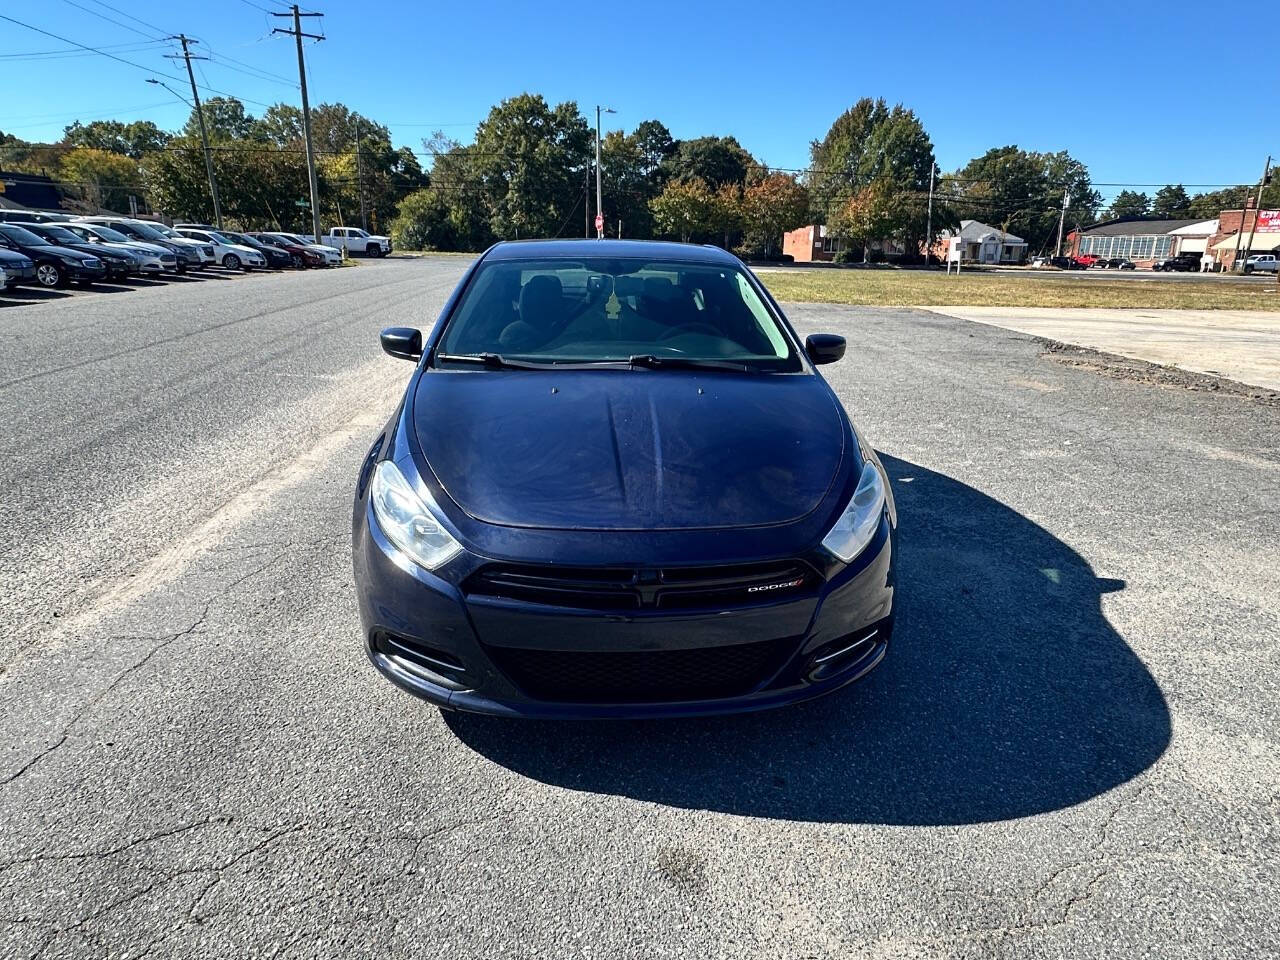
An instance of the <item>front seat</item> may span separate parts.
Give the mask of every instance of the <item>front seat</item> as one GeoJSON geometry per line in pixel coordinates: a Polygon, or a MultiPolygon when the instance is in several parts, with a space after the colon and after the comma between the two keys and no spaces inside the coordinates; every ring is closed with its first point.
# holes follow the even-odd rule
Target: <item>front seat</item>
{"type": "Polygon", "coordinates": [[[538,275],[529,279],[521,289],[519,300],[519,319],[507,326],[498,337],[501,347],[525,350],[542,346],[550,342],[559,331],[565,319],[562,284],[558,277],[550,275],[538,275]]]}

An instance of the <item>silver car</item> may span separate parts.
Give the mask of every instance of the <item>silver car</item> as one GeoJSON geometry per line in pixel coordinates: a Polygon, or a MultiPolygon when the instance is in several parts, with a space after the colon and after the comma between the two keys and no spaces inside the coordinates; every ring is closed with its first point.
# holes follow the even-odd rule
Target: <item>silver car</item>
{"type": "Polygon", "coordinates": [[[138,260],[141,272],[145,274],[158,274],[164,272],[177,272],[178,268],[177,256],[173,252],[162,246],[133,240],[109,227],[84,223],[67,223],[62,226],[93,244],[100,244],[108,249],[117,249],[132,254],[138,260]]]}

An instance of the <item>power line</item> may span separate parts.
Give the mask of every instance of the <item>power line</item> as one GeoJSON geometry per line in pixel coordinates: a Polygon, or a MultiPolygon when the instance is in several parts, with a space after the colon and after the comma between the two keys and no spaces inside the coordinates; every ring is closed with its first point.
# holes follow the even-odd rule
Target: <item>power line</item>
{"type": "Polygon", "coordinates": [[[101,0],[90,0],[95,4],[105,8],[154,31],[155,27],[150,23],[140,19],[116,7],[101,0]]]}
{"type": "MultiPolygon", "coordinates": [[[[180,81],[181,77],[166,73],[113,54],[103,49],[86,45],[0,13],[1,19],[87,51],[101,55],[113,60],[150,73],[159,75],[171,80],[180,81]]],[[[249,98],[235,95],[207,86],[209,92],[224,96],[230,97],[259,106],[268,107],[272,105],[249,98]]]]}
{"type": "Polygon", "coordinates": [[[136,28],[83,5],[73,0],[64,0],[64,2],[88,14],[144,37],[156,39],[159,35],[153,28],[146,33],[136,28]]]}

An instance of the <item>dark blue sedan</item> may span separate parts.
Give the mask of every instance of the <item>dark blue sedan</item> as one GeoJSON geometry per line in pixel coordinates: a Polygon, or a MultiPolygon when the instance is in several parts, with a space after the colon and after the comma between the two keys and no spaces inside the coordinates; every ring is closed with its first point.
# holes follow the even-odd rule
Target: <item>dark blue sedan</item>
{"type": "Polygon", "coordinates": [[[802,343],[766,290],[738,259],[714,247],[629,241],[537,241],[497,244],[463,278],[428,336],[404,327],[382,331],[385,352],[417,364],[402,403],[368,453],[359,475],[353,519],[354,572],[367,651],[375,667],[398,686],[444,708],[520,717],[697,715],[767,708],[822,695],[864,676],[886,653],[893,622],[896,512],[885,471],[815,367],[843,357],[844,339],[817,333],[802,343]]]}

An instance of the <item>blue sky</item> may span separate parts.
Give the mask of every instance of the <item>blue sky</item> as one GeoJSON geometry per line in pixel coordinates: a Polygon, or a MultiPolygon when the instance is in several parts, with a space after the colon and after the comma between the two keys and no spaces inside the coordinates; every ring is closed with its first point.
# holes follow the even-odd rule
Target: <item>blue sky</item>
{"type": "MultiPolygon", "coordinates": [[[[629,128],[647,118],[661,119],[677,137],[732,133],[757,157],[777,167],[803,167],[810,139],[821,137],[837,114],[862,95],[879,96],[915,109],[931,135],[942,169],[954,169],[992,146],[1014,143],[1031,150],[1070,150],[1101,184],[1221,184],[1257,181],[1266,153],[1277,145],[1257,96],[1233,96],[1219,77],[1237,54],[1252,70],[1266,59],[1261,46],[1243,47],[1239,20],[1202,4],[1108,5],[1104,8],[1037,3],[893,4],[827,4],[657,2],[600,5],[514,2],[429,4],[319,0],[325,42],[307,45],[312,103],[338,100],[391,127],[396,143],[417,149],[435,127],[465,142],[494,102],[528,89],[553,101],[575,99],[586,114],[599,102],[618,109],[611,125],[629,128]]],[[[297,87],[244,72],[241,63],[286,78],[297,75],[292,39],[270,35],[278,0],[172,0],[164,5],[111,0],[45,0],[4,8],[5,15],[159,71],[182,76],[181,62],[163,60],[164,45],[132,46],[178,30],[202,39],[215,56],[197,70],[197,82],[250,100],[299,102],[297,87]]],[[[66,44],[0,20],[0,129],[30,139],[55,139],[74,118],[150,119],[168,129],[182,125],[188,109],[146,81],[147,71],[93,55],[31,61],[10,55],[57,50],[66,44]]],[[[1098,187],[1109,198],[1119,186],[1098,187]]]]}

